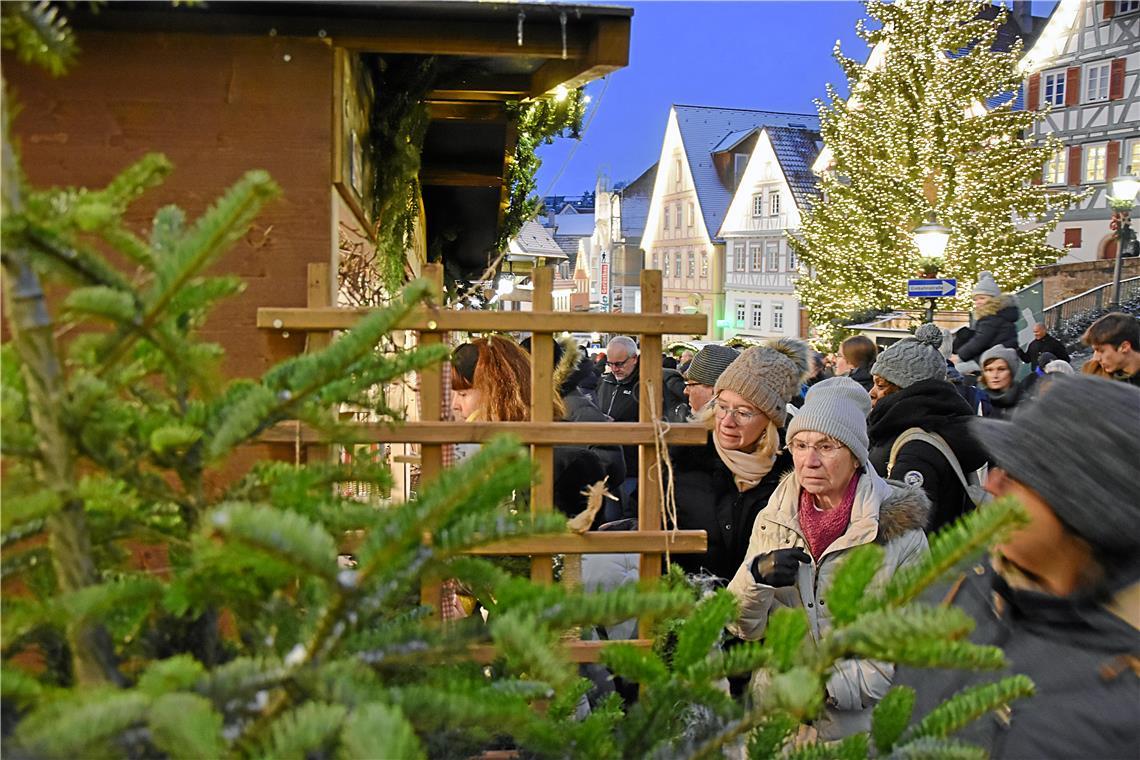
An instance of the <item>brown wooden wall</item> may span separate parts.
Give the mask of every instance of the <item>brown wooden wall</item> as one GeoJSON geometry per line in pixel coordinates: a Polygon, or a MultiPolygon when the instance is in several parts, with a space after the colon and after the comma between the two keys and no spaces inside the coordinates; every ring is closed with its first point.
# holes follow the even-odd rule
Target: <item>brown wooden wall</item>
{"type": "Polygon", "coordinates": [[[176,167],[168,181],[136,204],[132,218],[144,229],[156,209],[171,202],[183,207],[191,220],[248,169],[266,169],[283,188],[283,198],[268,206],[245,241],[232,248],[216,269],[241,275],[248,286],[243,294],[218,306],[203,335],[226,348],[226,374],[233,376],[257,376],[274,361],[301,351],[302,335],[286,339],[255,327],[257,306],[306,306],[307,263],[331,261],[333,246],[331,173],[333,56],[331,47],[318,41],[279,37],[106,33],[80,30],[80,60],[68,75],[58,79],[4,56],[4,73],[22,109],[14,125],[28,179],[36,185],[102,186],[121,169],[150,150],[166,154],[176,167]]]}

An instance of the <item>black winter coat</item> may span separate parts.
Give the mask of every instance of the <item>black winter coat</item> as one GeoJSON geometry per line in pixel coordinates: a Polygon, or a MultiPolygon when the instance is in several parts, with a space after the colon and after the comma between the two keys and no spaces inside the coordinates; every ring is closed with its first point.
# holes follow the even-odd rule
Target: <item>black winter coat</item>
{"type": "Polygon", "coordinates": [[[678,514],[678,528],[686,530],[706,530],[708,537],[708,550],[703,554],[674,554],[672,560],[688,573],[707,573],[729,581],[744,561],[756,516],[765,507],[783,475],[792,468],[791,455],[782,450],[769,473],[752,489],[741,493],[737,488],[731,472],[718,455],[710,434],[705,447],[674,447],[670,449],[674,470],[674,489],[678,514]]]}
{"type": "MultiPolygon", "coordinates": [[[[604,375],[598,386],[598,407],[616,422],[639,422],[639,387],[640,365],[626,378],[619,383],[611,372],[604,375]]],[[[638,468],[638,446],[623,446],[627,478],[637,478],[638,468]]]]}
{"type": "MultiPolygon", "coordinates": [[[[563,395],[565,410],[563,422],[612,422],[613,420],[596,406],[590,397],[578,388],[574,388],[563,395]]],[[[601,460],[608,478],[607,487],[612,493],[617,493],[617,489],[627,476],[623,452],[621,445],[595,445],[588,447],[595,452],[601,460]]]]}
{"type": "Polygon", "coordinates": [[[1031,374],[1025,378],[1031,382],[1016,382],[1004,391],[997,391],[986,389],[991,405],[991,412],[985,416],[998,419],[1009,419],[1016,407],[1028,398],[1030,389],[1035,376],[1031,374]]]}
{"type": "Polygon", "coordinates": [[[1031,341],[1024,352],[1018,349],[1019,358],[1029,364],[1032,369],[1038,369],[1038,360],[1043,353],[1051,353],[1058,359],[1068,362],[1070,357],[1063,343],[1054,336],[1047,334],[1044,338],[1031,341]]]}
{"type": "Polygon", "coordinates": [[[976,414],[949,381],[931,379],[919,382],[884,397],[878,401],[868,418],[869,462],[881,476],[912,485],[921,486],[932,503],[927,532],[934,532],[971,509],[973,505],[947,459],[935,448],[926,442],[913,440],[904,444],[897,457],[893,471],[887,472],[890,451],[897,437],[908,428],[919,427],[944,438],[957,458],[965,474],[980,468],[988,461],[985,452],[969,433],[968,424],[976,414]]]}
{"type": "Polygon", "coordinates": [[[1018,345],[1016,324],[1019,314],[1016,300],[1011,296],[1004,295],[995,298],[992,303],[986,305],[986,313],[979,313],[972,335],[964,328],[958,332],[964,335],[971,335],[966,342],[955,348],[955,353],[962,362],[977,361],[985,351],[994,346],[1001,345],[1018,350],[1018,345]]]}
{"type": "Polygon", "coordinates": [[[863,388],[869,392],[873,386],[873,377],[870,371],[870,365],[860,365],[849,372],[848,377],[860,384],[863,388]]]}
{"type": "Polygon", "coordinates": [[[977,622],[968,639],[975,644],[1001,647],[1009,663],[1002,672],[899,668],[894,684],[911,686],[918,692],[914,712],[917,720],[961,689],[1017,674],[1026,674],[1036,685],[1035,695],[1013,702],[1007,710],[988,714],[968,724],[954,736],[982,747],[991,758],[1140,758],[1140,676],[1130,664],[1140,653],[1138,630],[1097,602],[1073,597],[1056,597],[1024,589],[1014,589],[986,562],[965,575],[954,588],[951,602],[977,622]]]}

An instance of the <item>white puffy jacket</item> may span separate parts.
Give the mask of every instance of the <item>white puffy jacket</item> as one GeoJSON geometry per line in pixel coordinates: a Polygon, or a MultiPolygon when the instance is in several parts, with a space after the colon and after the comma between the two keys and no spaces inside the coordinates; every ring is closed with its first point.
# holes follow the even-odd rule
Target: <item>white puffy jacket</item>
{"type": "MultiPolygon", "coordinates": [[[[859,479],[848,529],[826,549],[818,562],[801,564],[795,586],[778,588],[755,582],[750,570],[754,557],[777,549],[799,547],[809,551],[797,518],[800,488],[793,471],[785,477],[755,521],[745,560],[728,586],[740,605],[740,618],[728,628],[734,635],[747,640],[760,640],[764,636],[769,615],[779,605],[805,608],[813,637],[818,641],[831,627],[825,598],[835,571],[849,550],[874,541],[885,549],[885,559],[870,588],[881,586],[899,567],[916,562],[929,549],[924,531],[930,504],[922,489],[884,480],[870,468],[859,479]]],[[[870,710],[889,690],[894,671],[892,664],[871,660],[845,660],[838,663],[828,683],[828,714],[814,725],[823,739],[836,739],[870,727],[870,710]]],[[[753,675],[752,690],[762,690],[767,678],[763,670],[753,675]]]]}

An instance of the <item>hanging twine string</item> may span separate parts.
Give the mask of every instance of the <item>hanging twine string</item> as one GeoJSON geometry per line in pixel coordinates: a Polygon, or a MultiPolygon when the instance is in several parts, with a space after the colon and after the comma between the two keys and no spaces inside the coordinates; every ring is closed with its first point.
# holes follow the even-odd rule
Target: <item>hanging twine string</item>
{"type": "MultiPolygon", "coordinates": [[[[659,493],[661,512],[667,519],[669,534],[666,540],[665,549],[666,564],[670,563],[670,545],[676,534],[678,522],[678,518],[674,487],[674,472],[665,437],[671,427],[667,421],[654,415],[653,419],[656,460],[651,466],[651,470],[656,469],[661,486],[659,493]],[[665,478],[661,477],[661,462],[665,465],[665,478]]],[[[656,402],[653,383],[647,383],[647,392],[650,408],[655,411],[659,408],[656,402]]]]}

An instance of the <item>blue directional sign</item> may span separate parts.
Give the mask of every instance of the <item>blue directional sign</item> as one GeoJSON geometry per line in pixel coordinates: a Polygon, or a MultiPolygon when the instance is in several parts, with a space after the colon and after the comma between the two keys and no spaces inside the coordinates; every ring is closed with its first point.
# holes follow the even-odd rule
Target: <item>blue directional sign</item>
{"type": "Polygon", "coordinates": [[[924,298],[947,297],[956,295],[957,281],[952,278],[943,278],[939,279],[908,279],[908,297],[915,298],[924,298]]]}

